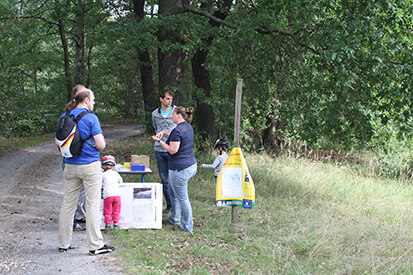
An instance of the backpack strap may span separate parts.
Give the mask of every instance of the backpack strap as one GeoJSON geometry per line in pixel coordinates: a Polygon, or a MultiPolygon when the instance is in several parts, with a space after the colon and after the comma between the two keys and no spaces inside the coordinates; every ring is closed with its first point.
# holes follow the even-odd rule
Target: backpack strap
{"type": "Polygon", "coordinates": [[[84,111],[80,113],[73,121],[77,124],[83,116],[91,112],[88,111],[84,111]]]}
{"type": "MultiPolygon", "coordinates": [[[[84,111],[80,113],[73,121],[77,124],[83,116],[86,116],[84,115],[91,113],[88,111],[84,111]]],[[[82,139],[81,137],[82,143],[83,143],[92,137],[92,134],[85,139],[82,139]]]]}

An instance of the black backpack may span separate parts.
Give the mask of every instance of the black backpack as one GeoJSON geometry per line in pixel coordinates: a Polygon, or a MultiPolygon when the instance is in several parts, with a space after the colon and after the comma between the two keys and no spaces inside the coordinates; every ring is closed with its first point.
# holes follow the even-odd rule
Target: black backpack
{"type": "Polygon", "coordinates": [[[83,147],[84,142],[89,139],[92,135],[83,140],[80,136],[80,132],[77,124],[83,116],[91,112],[85,111],[81,112],[74,120],[74,115],[70,115],[70,111],[66,111],[66,112],[63,116],[59,118],[56,129],[56,134],[55,136],[57,140],[59,147],[62,156],[67,158],[76,157],[81,151],[83,147]]]}

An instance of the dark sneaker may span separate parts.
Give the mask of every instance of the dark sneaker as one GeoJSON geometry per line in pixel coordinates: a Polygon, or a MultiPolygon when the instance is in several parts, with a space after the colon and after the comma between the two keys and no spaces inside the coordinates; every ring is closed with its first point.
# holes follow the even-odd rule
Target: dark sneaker
{"type": "Polygon", "coordinates": [[[173,227],[173,231],[184,231],[180,226],[179,224],[174,224],[173,227]]]}
{"type": "Polygon", "coordinates": [[[73,249],[75,248],[71,246],[68,248],[59,248],[58,251],[61,252],[65,252],[69,249],[73,249]]]}
{"type": "Polygon", "coordinates": [[[165,220],[162,220],[162,224],[165,225],[173,225],[171,222],[170,223],[168,219],[165,220]]]}
{"type": "Polygon", "coordinates": [[[108,230],[112,228],[111,225],[105,225],[105,230],[108,230]]]}
{"type": "Polygon", "coordinates": [[[119,224],[113,224],[113,228],[115,229],[119,229],[119,227],[120,229],[119,224]]]}
{"type": "Polygon", "coordinates": [[[165,214],[169,214],[171,211],[171,209],[169,208],[165,208],[167,209],[164,209],[162,213],[165,214]]]}
{"type": "Polygon", "coordinates": [[[193,231],[188,231],[181,228],[180,225],[176,224],[174,225],[173,226],[173,231],[179,231],[186,232],[190,233],[191,236],[193,236],[193,231]]]}
{"type": "Polygon", "coordinates": [[[89,250],[89,254],[92,255],[96,255],[108,253],[113,252],[115,249],[115,247],[111,247],[106,245],[105,244],[102,248],[94,250],[89,250]]]}

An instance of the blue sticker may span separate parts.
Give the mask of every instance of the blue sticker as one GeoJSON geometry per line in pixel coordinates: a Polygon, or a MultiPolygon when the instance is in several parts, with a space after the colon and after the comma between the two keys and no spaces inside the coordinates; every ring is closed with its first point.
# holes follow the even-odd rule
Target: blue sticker
{"type": "Polygon", "coordinates": [[[243,208],[250,209],[252,209],[252,200],[243,199],[243,208]]]}

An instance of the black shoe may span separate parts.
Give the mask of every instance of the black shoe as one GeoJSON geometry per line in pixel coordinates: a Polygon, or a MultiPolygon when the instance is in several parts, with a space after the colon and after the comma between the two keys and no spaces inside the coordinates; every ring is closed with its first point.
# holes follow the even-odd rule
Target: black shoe
{"type": "Polygon", "coordinates": [[[96,250],[89,250],[89,254],[92,255],[96,255],[108,253],[113,252],[115,249],[115,247],[112,247],[105,245],[101,248],[96,250]]]}
{"type": "Polygon", "coordinates": [[[178,231],[187,232],[192,236],[193,236],[193,232],[192,231],[188,231],[181,228],[180,225],[176,224],[174,225],[173,226],[173,231],[178,231]]]}
{"type": "Polygon", "coordinates": [[[162,220],[162,224],[165,225],[173,225],[167,218],[166,220],[162,220]]]}
{"type": "Polygon", "coordinates": [[[184,231],[180,226],[179,224],[174,224],[173,227],[173,231],[184,231]]]}
{"type": "Polygon", "coordinates": [[[165,214],[169,214],[171,212],[171,208],[167,208],[165,209],[164,209],[162,213],[165,214]]]}
{"type": "Polygon", "coordinates": [[[67,248],[59,248],[58,251],[61,252],[65,252],[69,249],[73,249],[75,248],[71,246],[67,248]]]}

